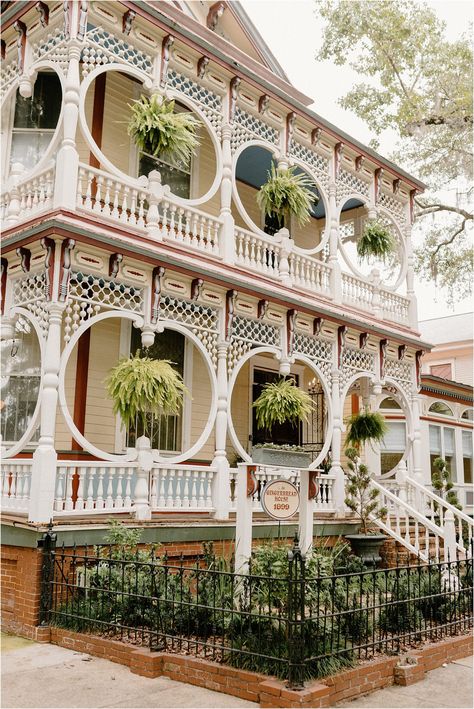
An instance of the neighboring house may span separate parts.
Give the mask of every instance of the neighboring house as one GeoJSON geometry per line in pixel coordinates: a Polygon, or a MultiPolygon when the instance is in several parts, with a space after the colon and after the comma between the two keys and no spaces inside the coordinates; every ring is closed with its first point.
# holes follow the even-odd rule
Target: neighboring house
{"type": "MultiPolygon", "coordinates": [[[[473,477],[473,401],[472,372],[473,368],[472,313],[437,318],[420,322],[421,337],[434,344],[433,349],[423,357],[421,380],[421,434],[424,476],[424,482],[429,485],[433,461],[440,456],[447,461],[459,499],[465,510],[471,515],[474,510],[473,477]]],[[[380,468],[376,467],[377,474],[393,479],[396,467],[406,450],[405,432],[406,428],[405,416],[397,402],[392,398],[386,398],[379,404],[389,423],[390,429],[380,449],[380,468]]]]}
{"type": "MultiPolygon", "coordinates": [[[[420,361],[431,345],[419,336],[411,241],[412,205],[425,185],[312,111],[310,99],[293,86],[237,2],[97,2],[2,3],[3,99],[2,290],[3,317],[2,505],[10,539],[18,540],[15,523],[32,531],[51,520],[95,538],[110,516],[140,514],[161,530],[159,539],[232,539],[234,532],[236,460],[252,465],[254,443],[298,444],[312,452],[314,469],[330,455],[332,464],[313,507],[318,521],[325,517],[325,535],[334,521],[344,519],[343,418],[348,406],[369,404],[390,397],[407,413],[407,424],[397,432],[407,451],[408,473],[417,484],[429,479],[421,437],[423,397],[419,395],[420,361]],[[135,442],[141,431],[138,420],[124,430],[105,394],[104,380],[114,363],[143,345],[154,357],[170,359],[181,373],[190,392],[179,415],[153,418],[148,475],[138,466],[135,442]],[[200,146],[189,163],[178,165],[138,150],[126,131],[131,101],[152,90],[176,100],[176,111],[190,111],[201,121],[200,146]],[[282,167],[293,165],[312,180],[315,200],[309,222],[302,227],[292,220],[280,232],[258,207],[256,196],[274,159],[282,167]],[[263,384],[288,373],[315,398],[315,414],[308,424],[261,433],[256,427],[252,405],[263,384]],[[359,263],[355,246],[368,218],[385,223],[397,245],[390,263],[359,263]]],[[[282,474],[280,469],[256,465],[257,486],[282,474]]],[[[403,500],[394,500],[394,510],[404,515],[403,500]]],[[[299,481],[299,469],[289,473],[299,481]]]]}

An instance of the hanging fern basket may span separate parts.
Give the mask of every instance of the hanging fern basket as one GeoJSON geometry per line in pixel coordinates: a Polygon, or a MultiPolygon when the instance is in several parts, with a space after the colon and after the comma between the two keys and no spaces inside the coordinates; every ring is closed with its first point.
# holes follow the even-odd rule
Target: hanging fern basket
{"type": "Polygon", "coordinates": [[[187,392],[181,376],[172,366],[171,362],[167,360],[158,360],[147,357],[142,357],[139,350],[135,355],[120,360],[116,366],[111,369],[106,380],[106,387],[109,396],[112,400],[114,413],[119,414],[126,427],[135,422],[137,417],[141,417],[144,431],[147,427],[147,418],[150,414],[156,416],[163,414],[177,414],[181,408],[183,397],[187,392]]]}
{"type": "Polygon", "coordinates": [[[395,250],[395,242],[393,236],[387,228],[379,222],[372,220],[367,222],[360,238],[357,243],[357,254],[361,260],[375,258],[385,261],[395,250]]]}
{"type": "Polygon", "coordinates": [[[301,421],[305,421],[313,408],[311,397],[304,391],[298,388],[294,380],[281,378],[279,381],[266,384],[263,388],[261,393],[253,405],[256,413],[257,428],[270,430],[273,425],[288,422],[295,425],[301,421]]]}
{"type": "Polygon", "coordinates": [[[291,214],[295,217],[299,225],[304,225],[309,221],[311,209],[320,199],[311,188],[312,183],[306,175],[299,173],[295,173],[296,167],[285,169],[277,168],[273,162],[267,174],[267,180],[262,186],[257,194],[257,202],[260,209],[264,211],[266,215],[279,220],[280,224],[284,223],[288,227],[291,214]]]}
{"type": "Polygon", "coordinates": [[[133,139],[139,150],[155,157],[159,157],[175,165],[187,165],[199,145],[196,132],[201,123],[194,116],[187,112],[175,112],[175,104],[173,100],[168,101],[161,96],[155,94],[149,97],[143,95],[130,106],[132,113],[128,126],[128,133],[133,139]]]}
{"type": "Polygon", "coordinates": [[[353,446],[358,448],[367,442],[380,442],[384,437],[388,431],[388,427],[384,418],[379,412],[373,413],[367,410],[366,411],[355,414],[349,419],[346,436],[346,446],[353,446]]]}

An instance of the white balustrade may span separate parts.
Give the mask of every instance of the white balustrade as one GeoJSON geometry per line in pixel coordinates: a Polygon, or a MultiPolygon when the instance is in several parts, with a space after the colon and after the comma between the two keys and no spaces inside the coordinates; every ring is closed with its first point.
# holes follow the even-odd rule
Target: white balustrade
{"type": "Polygon", "coordinates": [[[222,220],[218,218],[205,213],[195,208],[188,207],[184,208],[177,205],[168,199],[162,201],[158,207],[159,211],[161,232],[163,239],[205,253],[214,257],[220,257],[220,232],[222,228],[222,220]]]}
{"type": "Polygon", "coordinates": [[[403,324],[409,324],[409,310],[410,300],[406,297],[388,290],[381,289],[380,291],[381,307],[383,311],[383,315],[384,319],[403,324]]]}
{"type": "Polygon", "coordinates": [[[154,467],[151,472],[150,505],[152,510],[179,510],[209,511],[213,509],[212,486],[215,471],[211,468],[203,466],[194,466],[176,465],[171,467],[154,467]]]}
{"type": "Polygon", "coordinates": [[[364,310],[369,312],[373,312],[373,304],[374,286],[371,284],[351,274],[342,273],[341,284],[342,282],[342,295],[343,303],[351,305],[358,309],[364,310]]]}
{"type": "Polygon", "coordinates": [[[3,511],[13,511],[21,513],[27,513],[29,503],[31,482],[32,460],[8,459],[1,462],[1,507],[3,511]]]}
{"type": "Polygon", "coordinates": [[[319,486],[319,490],[315,500],[315,511],[326,512],[334,512],[335,508],[333,496],[333,492],[336,476],[332,474],[322,474],[316,479],[319,486]]]}
{"type": "Polygon", "coordinates": [[[134,474],[136,463],[125,463],[118,465],[100,461],[74,462],[67,462],[59,461],[57,468],[56,487],[54,510],[54,516],[65,516],[81,514],[107,513],[111,511],[130,511],[133,500],[134,474]]]}
{"type": "Polygon", "coordinates": [[[279,277],[279,272],[281,248],[271,237],[266,238],[239,227],[235,229],[236,264],[256,272],[274,277],[279,277]]]}
{"type": "Polygon", "coordinates": [[[54,164],[50,165],[39,173],[27,179],[18,182],[16,186],[3,193],[1,199],[1,216],[3,228],[10,223],[13,224],[19,221],[24,221],[35,215],[52,208],[52,204],[55,170],[54,164]]]}
{"type": "Polygon", "coordinates": [[[138,186],[132,182],[127,182],[103,171],[80,163],[79,170],[77,200],[77,209],[90,212],[126,225],[141,228],[145,228],[145,211],[147,192],[145,188],[138,186]]]}
{"type": "Polygon", "coordinates": [[[409,477],[406,480],[408,498],[412,505],[416,505],[418,509],[422,510],[424,515],[434,521],[443,529],[445,525],[445,518],[448,511],[453,514],[456,533],[456,545],[458,550],[462,552],[472,549],[474,534],[474,522],[473,518],[457,508],[426,487],[409,477]]]}
{"type": "Polygon", "coordinates": [[[290,277],[293,285],[315,293],[330,296],[330,278],[331,270],[330,266],[316,259],[312,256],[306,256],[300,253],[292,252],[288,257],[290,277]]]}

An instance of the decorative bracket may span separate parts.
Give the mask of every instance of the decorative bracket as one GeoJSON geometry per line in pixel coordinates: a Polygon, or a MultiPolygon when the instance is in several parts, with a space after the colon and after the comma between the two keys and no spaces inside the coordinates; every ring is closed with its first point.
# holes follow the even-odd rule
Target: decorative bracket
{"type": "Polygon", "coordinates": [[[126,36],[130,35],[131,30],[133,22],[136,16],[136,12],[130,9],[122,15],[122,31],[126,36]]]}
{"type": "Polygon", "coordinates": [[[413,223],[414,221],[415,199],[416,195],[418,194],[418,190],[414,189],[410,191],[410,199],[409,203],[410,213],[410,222],[413,223]]]}
{"type": "Polygon", "coordinates": [[[70,36],[71,22],[71,17],[70,12],[71,14],[72,3],[69,2],[69,0],[63,0],[63,30],[64,36],[67,40],[70,36]]]}
{"type": "Polygon", "coordinates": [[[293,354],[295,334],[295,330],[297,314],[297,309],[292,309],[287,311],[287,353],[290,358],[293,354]]]}
{"type": "Polygon", "coordinates": [[[380,375],[381,379],[385,379],[385,364],[387,355],[388,343],[388,339],[381,339],[379,345],[380,367],[380,375]]]}
{"type": "Polygon", "coordinates": [[[171,50],[175,40],[173,36],[169,34],[165,36],[162,42],[162,51],[161,55],[162,59],[161,64],[160,87],[164,88],[167,82],[167,77],[169,66],[171,50]]]}
{"type": "Polygon", "coordinates": [[[162,266],[158,266],[153,269],[152,276],[151,312],[151,324],[157,324],[159,317],[160,304],[162,289],[162,285],[165,272],[165,268],[162,266]]]}
{"type": "Polygon", "coordinates": [[[338,327],[338,340],[337,338],[338,346],[338,368],[342,368],[342,358],[346,335],[347,333],[347,326],[343,325],[338,327]]]}
{"type": "Polygon", "coordinates": [[[42,248],[46,250],[46,254],[44,263],[45,271],[45,287],[46,297],[48,301],[52,299],[52,293],[54,273],[54,263],[55,245],[55,241],[48,237],[43,237],[40,241],[42,248]]]}
{"type": "Polygon", "coordinates": [[[22,73],[24,68],[24,63],[26,44],[26,25],[22,21],[18,20],[12,25],[14,29],[18,35],[16,43],[17,49],[17,55],[18,69],[19,73],[22,73]]]}
{"type": "Polygon", "coordinates": [[[365,157],[362,155],[360,155],[355,158],[355,168],[356,172],[361,172],[365,157]]]}
{"type": "Polygon", "coordinates": [[[75,240],[68,238],[62,242],[61,257],[61,265],[59,289],[59,301],[65,302],[67,298],[72,264],[71,253],[76,244],[75,240]]]}
{"type": "Polygon", "coordinates": [[[123,260],[123,255],[119,253],[112,253],[109,259],[109,276],[115,279],[118,274],[120,266],[123,260]]]}
{"type": "Polygon", "coordinates": [[[21,258],[21,266],[22,270],[26,273],[30,271],[31,255],[31,251],[24,247],[18,247],[16,250],[17,255],[21,258]]]}
{"type": "Polygon", "coordinates": [[[323,318],[319,317],[317,317],[313,319],[313,335],[318,336],[321,332],[321,330],[323,322],[323,318]]]}
{"type": "Polygon", "coordinates": [[[215,2],[211,7],[208,13],[206,20],[206,25],[211,31],[215,31],[217,27],[219,20],[224,13],[226,7],[224,2],[215,2]]]}
{"type": "Polygon", "coordinates": [[[309,473],[308,497],[308,500],[312,500],[316,498],[319,492],[320,486],[318,478],[319,478],[319,470],[310,470],[309,473]]]}
{"type": "Polygon", "coordinates": [[[403,344],[398,346],[398,359],[400,360],[404,360],[406,355],[407,347],[408,346],[403,344]]]}
{"type": "Polygon", "coordinates": [[[5,40],[0,40],[1,44],[1,58],[3,61],[6,57],[6,44],[5,40]]]}
{"type": "Polygon", "coordinates": [[[321,137],[322,133],[322,129],[319,127],[317,127],[312,130],[311,135],[311,142],[312,146],[316,146],[319,144],[321,137]]]}
{"type": "Polygon", "coordinates": [[[379,199],[381,191],[383,171],[383,168],[377,168],[374,172],[374,200],[376,204],[379,199]]]}
{"type": "Polygon", "coordinates": [[[199,79],[203,79],[206,73],[207,68],[210,61],[209,57],[204,55],[198,60],[197,67],[197,76],[199,79]]]}
{"type": "Polygon", "coordinates": [[[339,176],[342,161],[342,157],[344,148],[344,142],[338,142],[334,148],[334,171],[335,178],[336,180],[339,176]]]}
{"type": "Polygon", "coordinates": [[[263,319],[265,316],[267,312],[269,305],[269,301],[264,299],[262,299],[258,301],[257,310],[257,316],[259,320],[263,319]]]}
{"type": "Polygon", "coordinates": [[[78,27],[78,31],[77,38],[82,41],[86,35],[87,29],[88,0],[81,0],[80,5],[79,20],[78,27]]]}
{"type": "Polygon", "coordinates": [[[229,113],[229,120],[231,124],[234,119],[236,108],[238,96],[238,92],[241,81],[240,77],[234,76],[230,82],[230,90],[229,113]]]}
{"type": "Polygon", "coordinates": [[[232,333],[233,320],[235,312],[235,304],[238,293],[238,291],[234,290],[228,290],[226,294],[226,312],[225,333],[225,337],[226,341],[230,341],[232,333]]]}
{"type": "Polygon", "coordinates": [[[40,15],[40,22],[43,28],[44,27],[48,26],[49,22],[49,9],[48,5],[44,2],[36,2],[35,8],[40,15]]]}
{"type": "Polygon", "coordinates": [[[194,278],[191,284],[191,300],[196,302],[199,298],[201,294],[204,283],[204,280],[200,278],[194,278]]]}
{"type": "Polygon", "coordinates": [[[400,191],[401,181],[399,178],[393,180],[392,185],[393,192],[394,194],[398,194],[400,191]]]}
{"type": "Polygon", "coordinates": [[[266,111],[269,105],[269,101],[270,101],[268,94],[264,94],[260,96],[258,106],[258,110],[260,114],[264,114],[266,111]]]}
{"type": "Polygon", "coordinates": [[[296,112],[291,112],[287,114],[286,123],[286,153],[289,154],[293,138],[296,119],[296,112]]]}
{"type": "Polygon", "coordinates": [[[369,335],[367,332],[362,332],[364,333],[360,333],[359,340],[359,348],[361,349],[365,349],[367,344],[369,335]]]}
{"type": "Polygon", "coordinates": [[[420,351],[416,351],[415,355],[416,371],[416,376],[417,388],[420,389],[421,387],[421,361],[424,354],[424,350],[418,350],[420,351]]]}
{"type": "Polygon", "coordinates": [[[4,315],[5,302],[6,292],[7,278],[8,262],[6,258],[2,257],[0,261],[1,267],[1,287],[0,291],[1,303],[1,314],[4,315]]]}
{"type": "Polygon", "coordinates": [[[257,492],[258,486],[258,482],[256,476],[256,470],[257,466],[253,465],[247,465],[247,484],[246,489],[247,497],[251,497],[257,492]]]}

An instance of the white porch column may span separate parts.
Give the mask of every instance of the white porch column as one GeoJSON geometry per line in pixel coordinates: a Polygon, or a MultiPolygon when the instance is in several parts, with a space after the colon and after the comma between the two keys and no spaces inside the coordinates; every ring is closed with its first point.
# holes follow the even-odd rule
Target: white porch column
{"type": "Polygon", "coordinates": [[[338,251],[339,223],[337,213],[336,190],[336,182],[331,180],[329,184],[329,213],[326,220],[326,226],[329,230],[329,265],[331,266],[330,283],[330,293],[335,303],[342,303],[341,270],[338,260],[338,251]]]}
{"type": "Polygon", "coordinates": [[[132,506],[132,511],[136,519],[142,521],[151,519],[150,494],[150,486],[149,484],[150,472],[153,466],[153,457],[149,438],[145,436],[140,436],[136,442],[137,455],[138,466],[136,472],[137,477],[136,481],[132,506]]]}
{"type": "Polygon", "coordinates": [[[418,315],[417,300],[414,285],[414,261],[411,234],[411,226],[407,226],[405,233],[405,242],[407,262],[406,284],[407,290],[407,296],[409,299],[409,326],[413,329],[418,330],[418,315]]]}
{"type": "Polygon", "coordinates": [[[61,347],[61,331],[62,315],[65,303],[51,302],[49,306],[49,324],[46,342],[43,371],[43,386],[41,398],[40,436],[38,445],[33,455],[31,490],[30,489],[29,521],[37,523],[48,523],[53,515],[53,506],[55,494],[57,455],[54,444],[57,406],[61,347]]]}
{"type": "Polygon", "coordinates": [[[65,87],[63,111],[63,140],[56,159],[56,170],[53,200],[53,206],[74,210],[76,205],[79,161],[79,156],[76,146],[76,132],[78,123],[80,82],[79,65],[81,50],[81,44],[76,40],[71,40],[68,57],[69,61],[65,87]]]}
{"type": "Polygon", "coordinates": [[[300,497],[299,520],[299,544],[302,555],[308,555],[312,552],[313,540],[314,502],[314,499],[309,499],[309,490],[310,474],[309,470],[301,470],[300,475],[300,497]]]}
{"type": "Polygon", "coordinates": [[[222,127],[222,147],[223,165],[222,180],[220,190],[220,216],[223,222],[220,238],[220,253],[225,263],[230,264],[235,263],[235,223],[231,211],[232,189],[232,165],[231,144],[232,126],[225,123],[222,127]]]}
{"type": "Polygon", "coordinates": [[[412,438],[413,438],[412,446],[413,454],[413,475],[415,480],[421,484],[426,484],[423,478],[422,461],[421,438],[420,415],[420,396],[416,393],[412,393],[412,406],[413,428],[412,438]]]}
{"type": "Polygon", "coordinates": [[[345,481],[344,472],[341,465],[341,454],[342,432],[343,422],[342,418],[343,414],[343,403],[341,399],[339,386],[340,384],[340,373],[338,369],[333,369],[332,374],[332,406],[333,424],[332,443],[331,447],[332,459],[331,473],[335,475],[334,488],[333,487],[334,503],[337,514],[344,514],[345,507],[344,503],[345,497],[345,481]]]}
{"type": "Polygon", "coordinates": [[[217,377],[217,411],[215,427],[215,453],[212,465],[215,471],[213,486],[214,517],[219,520],[225,520],[229,518],[230,495],[230,485],[229,464],[226,453],[227,426],[228,416],[228,393],[227,358],[228,342],[223,341],[218,344],[217,377]]]}
{"type": "Polygon", "coordinates": [[[236,531],[235,554],[235,573],[248,573],[249,561],[251,556],[252,534],[252,517],[253,501],[252,496],[247,494],[247,464],[239,462],[238,467],[236,490],[236,531]]]}

